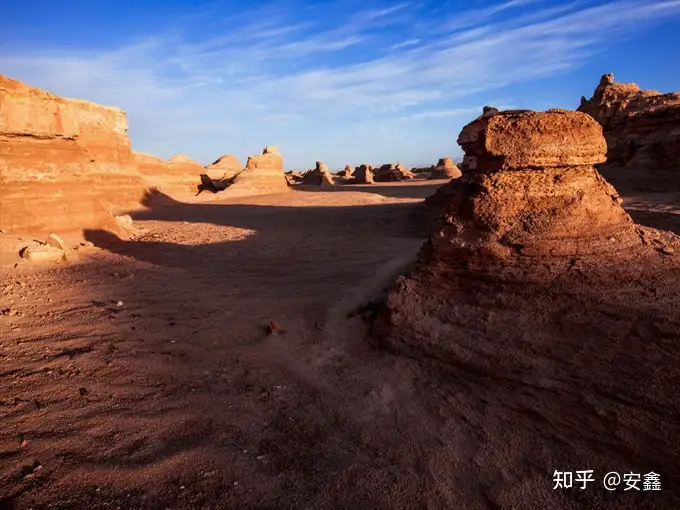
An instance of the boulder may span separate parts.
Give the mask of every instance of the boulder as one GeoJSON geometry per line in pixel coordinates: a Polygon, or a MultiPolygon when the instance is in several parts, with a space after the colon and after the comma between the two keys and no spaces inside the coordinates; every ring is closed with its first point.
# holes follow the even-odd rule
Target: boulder
{"type": "Polygon", "coordinates": [[[288,182],[284,173],[283,159],[276,147],[268,146],[263,150],[263,154],[249,157],[245,169],[236,176],[232,184],[223,192],[223,196],[232,197],[280,193],[289,191],[289,187],[288,182]]]}
{"type": "Polygon", "coordinates": [[[663,94],[652,90],[642,90],[634,83],[616,83],[612,74],[604,74],[591,99],[582,98],[579,110],[592,116],[602,125],[608,148],[607,153],[607,163],[599,167],[601,172],[616,185],[642,189],[658,189],[677,188],[680,184],[680,112],[680,92],[663,94]]]}
{"type": "Polygon", "coordinates": [[[111,214],[137,205],[144,195],[145,185],[132,155],[125,112],[117,108],[101,106],[87,101],[63,98],[13,79],[0,75],[0,201],[2,205],[0,228],[9,228],[16,232],[41,233],[56,231],[81,235],[83,228],[116,227],[111,214]]]}

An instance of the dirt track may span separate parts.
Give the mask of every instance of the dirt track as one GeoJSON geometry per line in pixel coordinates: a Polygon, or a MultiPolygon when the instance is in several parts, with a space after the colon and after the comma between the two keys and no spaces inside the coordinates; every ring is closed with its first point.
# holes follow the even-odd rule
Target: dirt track
{"type": "MultiPolygon", "coordinates": [[[[578,508],[580,499],[552,491],[552,473],[529,465],[509,473],[503,459],[489,455],[495,444],[474,428],[486,420],[503,425],[491,392],[466,409],[475,385],[441,367],[372,350],[364,339],[366,326],[360,317],[346,315],[376,296],[414,259],[424,235],[412,218],[416,207],[441,181],[293,193],[231,202],[161,203],[132,215],[139,230],[134,240],[122,241],[103,231],[85,233],[96,246],[81,264],[40,269],[24,265],[3,267],[0,309],[11,308],[21,315],[0,316],[0,497],[7,508],[192,508],[505,508],[496,497],[500,486],[513,486],[514,508],[578,508]],[[270,319],[281,325],[279,335],[267,334],[270,319]],[[488,470],[489,457],[498,464],[488,470]]],[[[636,221],[680,232],[678,207],[651,207],[647,196],[630,199],[636,221]]],[[[678,502],[677,484],[636,503],[638,507],[663,508],[678,502]]],[[[620,500],[591,497],[604,508],[621,508],[620,500]]],[[[517,458],[536,445],[517,444],[517,458]]],[[[537,422],[527,416],[525,435],[537,422]]],[[[580,469],[588,466],[554,466],[558,469],[580,469]]]]}

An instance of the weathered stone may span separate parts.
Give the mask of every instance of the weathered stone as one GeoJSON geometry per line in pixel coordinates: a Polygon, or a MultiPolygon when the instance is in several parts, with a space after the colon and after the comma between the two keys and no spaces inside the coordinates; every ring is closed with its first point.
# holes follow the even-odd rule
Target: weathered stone
{"type": "Polygon", "coordinates": [[[48,245],[32,247],[24,248],[21,253],[21,257],[32,262],[40,263],[49,262],[59,262],[66,259],[64,251],[54,246],[48,245]]]}
{"type": "Polygon", "coordinates": [[[374,180],[377,182],[400,182],[406,180],[414,179],[414,174],[400,165],[389,164],[385,164],[374,172],[374,180]]]}
{"type": "Polygon", "coordinates": [[[328,186],[333,186],[334,184],[333,178],[327,166],[322,161],[316,161],[316,168],[308,171],[303,177],[302,183],[307,185],[328,186]]]}
{"type": "Polygon", "coordinates": [[[599,84],[590,100],[582,99],[579,111],[587,113],[597,120],[602,126],[607,143],[607,163],[600,167],[601,172],[616,185],[629,186],[637,188],[665,189],[680,186],[680,109],[680,92],[664,94],[651,90],[642,90],[634,83],[624,84],[615,82],[613,75],[607,73],[601,79],[599,84]]]}
{"type": "Polygon", "coordinates": [[[289,185],[284,173],[283,162],[283,158],[275,147],[269,146],[264,149],[263,154],[249,157],[245,169],[236,176],[232,185],[227,188],[223,193],[224,196],[244,196],[279,193],[289,191],[289,185]]]}
{"type": "Polygon", "coordinates": [[[175,155],[166,161],[160,158],[144,153],[134,152],[133,157],[145,182],[146,186],[157,189],[167,195],[181,195],[196,191],[197,187],[200,182],[200,176],[204,169],[200,164],[181,154],[175,155]]]}
{"type": "Polygon", "coordinates": [[[231,180],[244,169],[237,157],[228,154],[222,156],[212,163],[212,164],[205,167],[205,172],[212,180],[231,180]]]}
{"type": "Polygon", "coordinates": [[[566,110],[554,109],[544,113],[528,111],[508,111],[490,116],[481,116],[476,120],[464,127],[457,140],[466,154],[463,163],[463,171],[481,169],[485,172],[493,172],[506,169],[519,169],[592,165],[605,161],[606,144],[600,126],[589,117],[584,115],[575,115],[566,110]]]}
{"type": "Polygon", "coordinates": [[[132,157],[125,113],[118,108],[106,107],[85,101],[63,98],[4,76],[0,75],[0,225],[18,232],[39,234],[53,231],[82,234],[82,228],[114,225],[111,213],[137,204],[144,194],[145,186],[132,157]]]}
{"type": "Polygon", "coordinates": [[[360,184],[370,184],[374,183],[374,179],[372,169],[370,165],[363,164],[355,168],[354,177],[351,183],[360,184]]]}
{"type": "Polygon", "coordinates": [[[451,158],[440,158],[436,166],[431,170],[428,179],[448,179],[457,178],[462,175],[461,171],[451,158]]]}

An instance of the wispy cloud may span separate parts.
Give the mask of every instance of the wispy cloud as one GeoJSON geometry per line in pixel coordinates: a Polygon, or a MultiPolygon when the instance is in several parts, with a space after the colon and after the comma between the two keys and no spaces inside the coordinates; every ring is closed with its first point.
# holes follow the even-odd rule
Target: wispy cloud
{"type": "Polygon", "coordinates": [[[390,50],[393,51],[399,49],[417,45],[421,42],[421,39],[408,39],[401,42],[393,44],[394,45],[390,46],[390,50]]]}
{"type": "MultiPolygon", "coordinates": [[[[243,158],[269,143],[281,145],[295,166],[320,157],[344,164],[343,155],[352,144],[356,160],[393,156],[407,162],[406,150],[421,164],[424,151],[447,153],[453,152],[456,132],[424,131],[436,141],[409,133],[407,124],[391,125],[391,121],[417,120],[463,124],[478,111],[480,93],[547,77],[558,76],[579,67],[616,40],[680,15],[680,0],[616,0],[603,4],[582,0],[560,5],[540,0],[514,0],[493,3],[485,8],[449,14],[446,19],[427,19],[423,5],[404,3],[358,10],[340,4],[302,10],[296,1],[291,6],[280,0],[254,13],[238,13],[238,21],[220,18],[216,10],[204,12],[213,29],[197,38],[194,25],[177,25],[120,48],[96,53],[89,51],[59,51],[48,47],[38,52],[2,52],[0,67],[5,73],[63,95],[119,105],[128,111],[134,147],[164,156],[180,151],[207,162],[222,152],[234,152],[243,158]],[[338,149],[335,139],[347,141],[338,149]]],[[[195,18],[190,23],[208,25],[206,19],[195,18]]]]}

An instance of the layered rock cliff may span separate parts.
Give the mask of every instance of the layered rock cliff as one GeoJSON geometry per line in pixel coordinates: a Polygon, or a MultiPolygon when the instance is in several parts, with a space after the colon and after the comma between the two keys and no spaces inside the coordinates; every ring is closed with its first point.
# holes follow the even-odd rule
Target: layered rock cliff
{"type": "Polygon", "coordinates": [[[612,74],[606,74],[602,78],[591,99],[582,98],[579,110],[592,116],[602,125],[607,143],[607,163],[600,168],[603,174],[616,185],[661,190],[671,186],[677,188],[680,184],[680,92],[663,94],[652,90],[642,90],[635,84],[616,83],[612,74]]]}
{"type": "Polygon", "coordinates": [[[82,100],[66,99],[7,77],[0,75],[0,227],[19,232],[37,233],[50,231],[76,232],[86,227],[114,225],[111,215],[137,204],[143,195],[145,186],[134,162],[128,136],[126,114],[118,108],[106,107],[82,100]]]}

